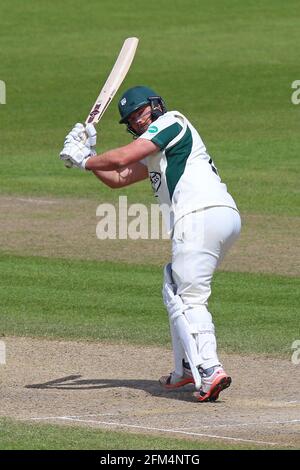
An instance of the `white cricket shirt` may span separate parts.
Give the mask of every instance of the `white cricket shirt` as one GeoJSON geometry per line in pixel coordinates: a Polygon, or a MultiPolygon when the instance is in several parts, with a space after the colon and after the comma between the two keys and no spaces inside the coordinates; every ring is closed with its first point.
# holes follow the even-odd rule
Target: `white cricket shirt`
{"type": "Polygon", "coordinates": [[[160,147],[160,151],[145,158],[141,162],[147,166],[152,186],[155,196],[159,198],[160,206],[168,232],[172,231],[176,222],[185,215],[196,210],[216,206],[226,206],[238,210],[232,197],[227,191],[226,185],[222,183],[215,166],[199,134],[186,117],[177,111],[171,111],[166,113],[153,122],[146,131],[139,138],[150,140],[160,147]]]}

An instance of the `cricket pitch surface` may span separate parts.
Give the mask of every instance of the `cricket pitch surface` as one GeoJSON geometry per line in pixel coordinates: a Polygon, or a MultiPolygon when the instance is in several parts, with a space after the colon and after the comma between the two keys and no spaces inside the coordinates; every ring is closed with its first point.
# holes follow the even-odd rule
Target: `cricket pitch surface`
{"type": "Polygon", "coordinates": [[[28,337],[5,337],[6,353],[6,364],[1,366],[1,416],[23,421],[86,426],[112,430],[209,441],[255,445],[264,448],[300,448],[300,410],[299,387],[297,380],[298,367],[287,360],[258,356],[220,355],[224,367],[234,380],[231,387],[223,392],[216,403],[198,403],[192,395],[194,388],[190,384],[176,391],[163,391],[158,382],[158,378],[172,370],[172,354],[170,350],[156,347],[137,347],[126,345],[119,346],[100,343],[33,339],[28,337]]]}

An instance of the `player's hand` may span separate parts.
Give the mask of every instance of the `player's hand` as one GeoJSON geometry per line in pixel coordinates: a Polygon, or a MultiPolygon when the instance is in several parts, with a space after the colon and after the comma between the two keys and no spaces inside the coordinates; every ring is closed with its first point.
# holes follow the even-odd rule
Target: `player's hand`
{"type": "Polygon", "coordinates": [[[87,144],[91,147],[96,147],[97,136],[97,132],[93,124],[88,124],[85,126],[81,123],[77,123],[67,135],[64,142],[64,145],[71,143],[74,143],[74,141],[80,141],[85,144],[87,144]]]}
{"type": "Polygon", "coordinates": [[[97,132],[93,124],[87,124],[85,128],[85,133],[87,137],[89,144],[91,148],[95,148],[96,147],[97,137],[97,132]]]}
{"type": "Polygon", "coordinates": [[[75,141],[67,144],[64,148],[60,154],[60,159],[67,162],[68,166],[74,166],[78,168],[85,169],[85,166],[88,159],[96,154],[95,150],[91,149],[87,142],[85,145],[82,141],[75,141]]]}
{"type": "Polygon", "coordinates": [[[91,124],[89,124],[85,127],[82,123],[77,123],[73,128],[67,135],[64,142],[64,147],[60,154],[60,158],[65,161],[65,166],[69,167],[69,168],[74,166],[85,170],[85,164],[88,158],[88,157],[96,155],[96,151],[95,149],[97,137],[97,133],[95,127],[91,124]]]}
{"type": "Polygon", "coordinates": [[[81,123],[76,123],[72,129],[66,136],[64,141],[64,145],[63,149],[60,153],[60,159],[64,160],[65,162],[65,166],[69,168],[73,167],[73,165],[72,161],[67,158],[67,156],[69,152],[70,146],[76,142],[74,141],[82,141],[84,142],[87,138],[87,137],[84,131],[85,131],[84,125],[81,123]]]}
{"type": "Polygon", "coordinates": [[[85,133],[85,128],[83,124],[81,123],[76,123],[74,127],[72,129],[67,135],[64,141],[64,146],[65,146],[74,142],[75,141],[81,141],[85,142],[87,138],[86,134],[85,133]]]}

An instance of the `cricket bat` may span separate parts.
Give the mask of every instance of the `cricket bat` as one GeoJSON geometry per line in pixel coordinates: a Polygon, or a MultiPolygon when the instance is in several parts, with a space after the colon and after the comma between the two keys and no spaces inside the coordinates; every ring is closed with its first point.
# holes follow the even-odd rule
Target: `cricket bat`
{"type": "MultiPolygon", "coordinates": [[[[134,58],[139,40],[135,37],[130,37],[125,40],[114,65],[108,77],[86,119],[85,124],[96,124],[99,122],[112,100],[127,74],[134,58]]],[[[69,161],[65,161],[65,167],[71,167],[72,163],[69,161]]]]}
{"type": "Polygon", "coordinates": [[[99,122],[123,81],[127,74],[134,58],[138,43],[138,38],[132,37],[125,40],[117,59],[110,73],[85,122],[86,124],[91,123],[95,124],[99,122]]]}

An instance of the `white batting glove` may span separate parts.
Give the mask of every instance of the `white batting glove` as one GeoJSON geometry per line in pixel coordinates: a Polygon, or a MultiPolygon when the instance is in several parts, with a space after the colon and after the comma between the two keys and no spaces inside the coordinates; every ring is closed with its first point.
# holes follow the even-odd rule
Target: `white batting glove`
{"type": "Polygon", "coordinates": [[[85,129],[84,125],[80,123],[77,123],[67,135],[64,142],[64,146],[71,143],[75,141],[80,141],[80,140],[84,141],[86,140],[85,129]]]}
{"type": "Polygon", "coordinates": [[[96,146],[97,138],[97,132],[93,124],[87,124],[85,128],[85,133],[88,139],[90,147],[93,148],[97,147],[96,146]]]}
{"type": "Polygon", "coordinates": [[[69,167],[69,168],[74,166],[78,168],[85,169],[85,165],[88,158],[97,154],[95,149],[97,137],[97,133],[95,127],[91,124],[89,124],[85,127],[82,123],[77,123],[66,137],[64,143],[64,147],[60,154],[60,159],[65,160],[65,166],[69,167]]]}
{"type": "Polygon", "coordinates": [[[93,124],[88,124],[85,126],[81,123],[77,123],[73,128],[69,134],[67,134],[64,144],[65,145],[72,142],[76,141],[80,141],[84,143],[89,145],[92,148],[96,146],[97,136],[97,132],[93,124]]]}
{"type": "Polygon", "coordinates": [[[96,154],[95,150],[88,145],[80,141],[74,141],[74,142],[66,145],[60,154],[61,160],[67,161],[69,166],[70,166],[69,162],[74,166],[78,168],[85,169],[86,163],[88,159],[96,154]]]}
{"type": "Polygon", "coordinates": [[[81,123],[76,123],[74,127],[72,129],[66,136],[65,140],[64,141],[64,147],[62,151],[60,153],[60,159],[64,160],[65,162],[65,166],[69,168],[73,167],[74,166],[71,160],[68,159],[67,156],[68,155],[70,146],[76,141],[86,140],[85,129],[83,124],[81,123]]]}

